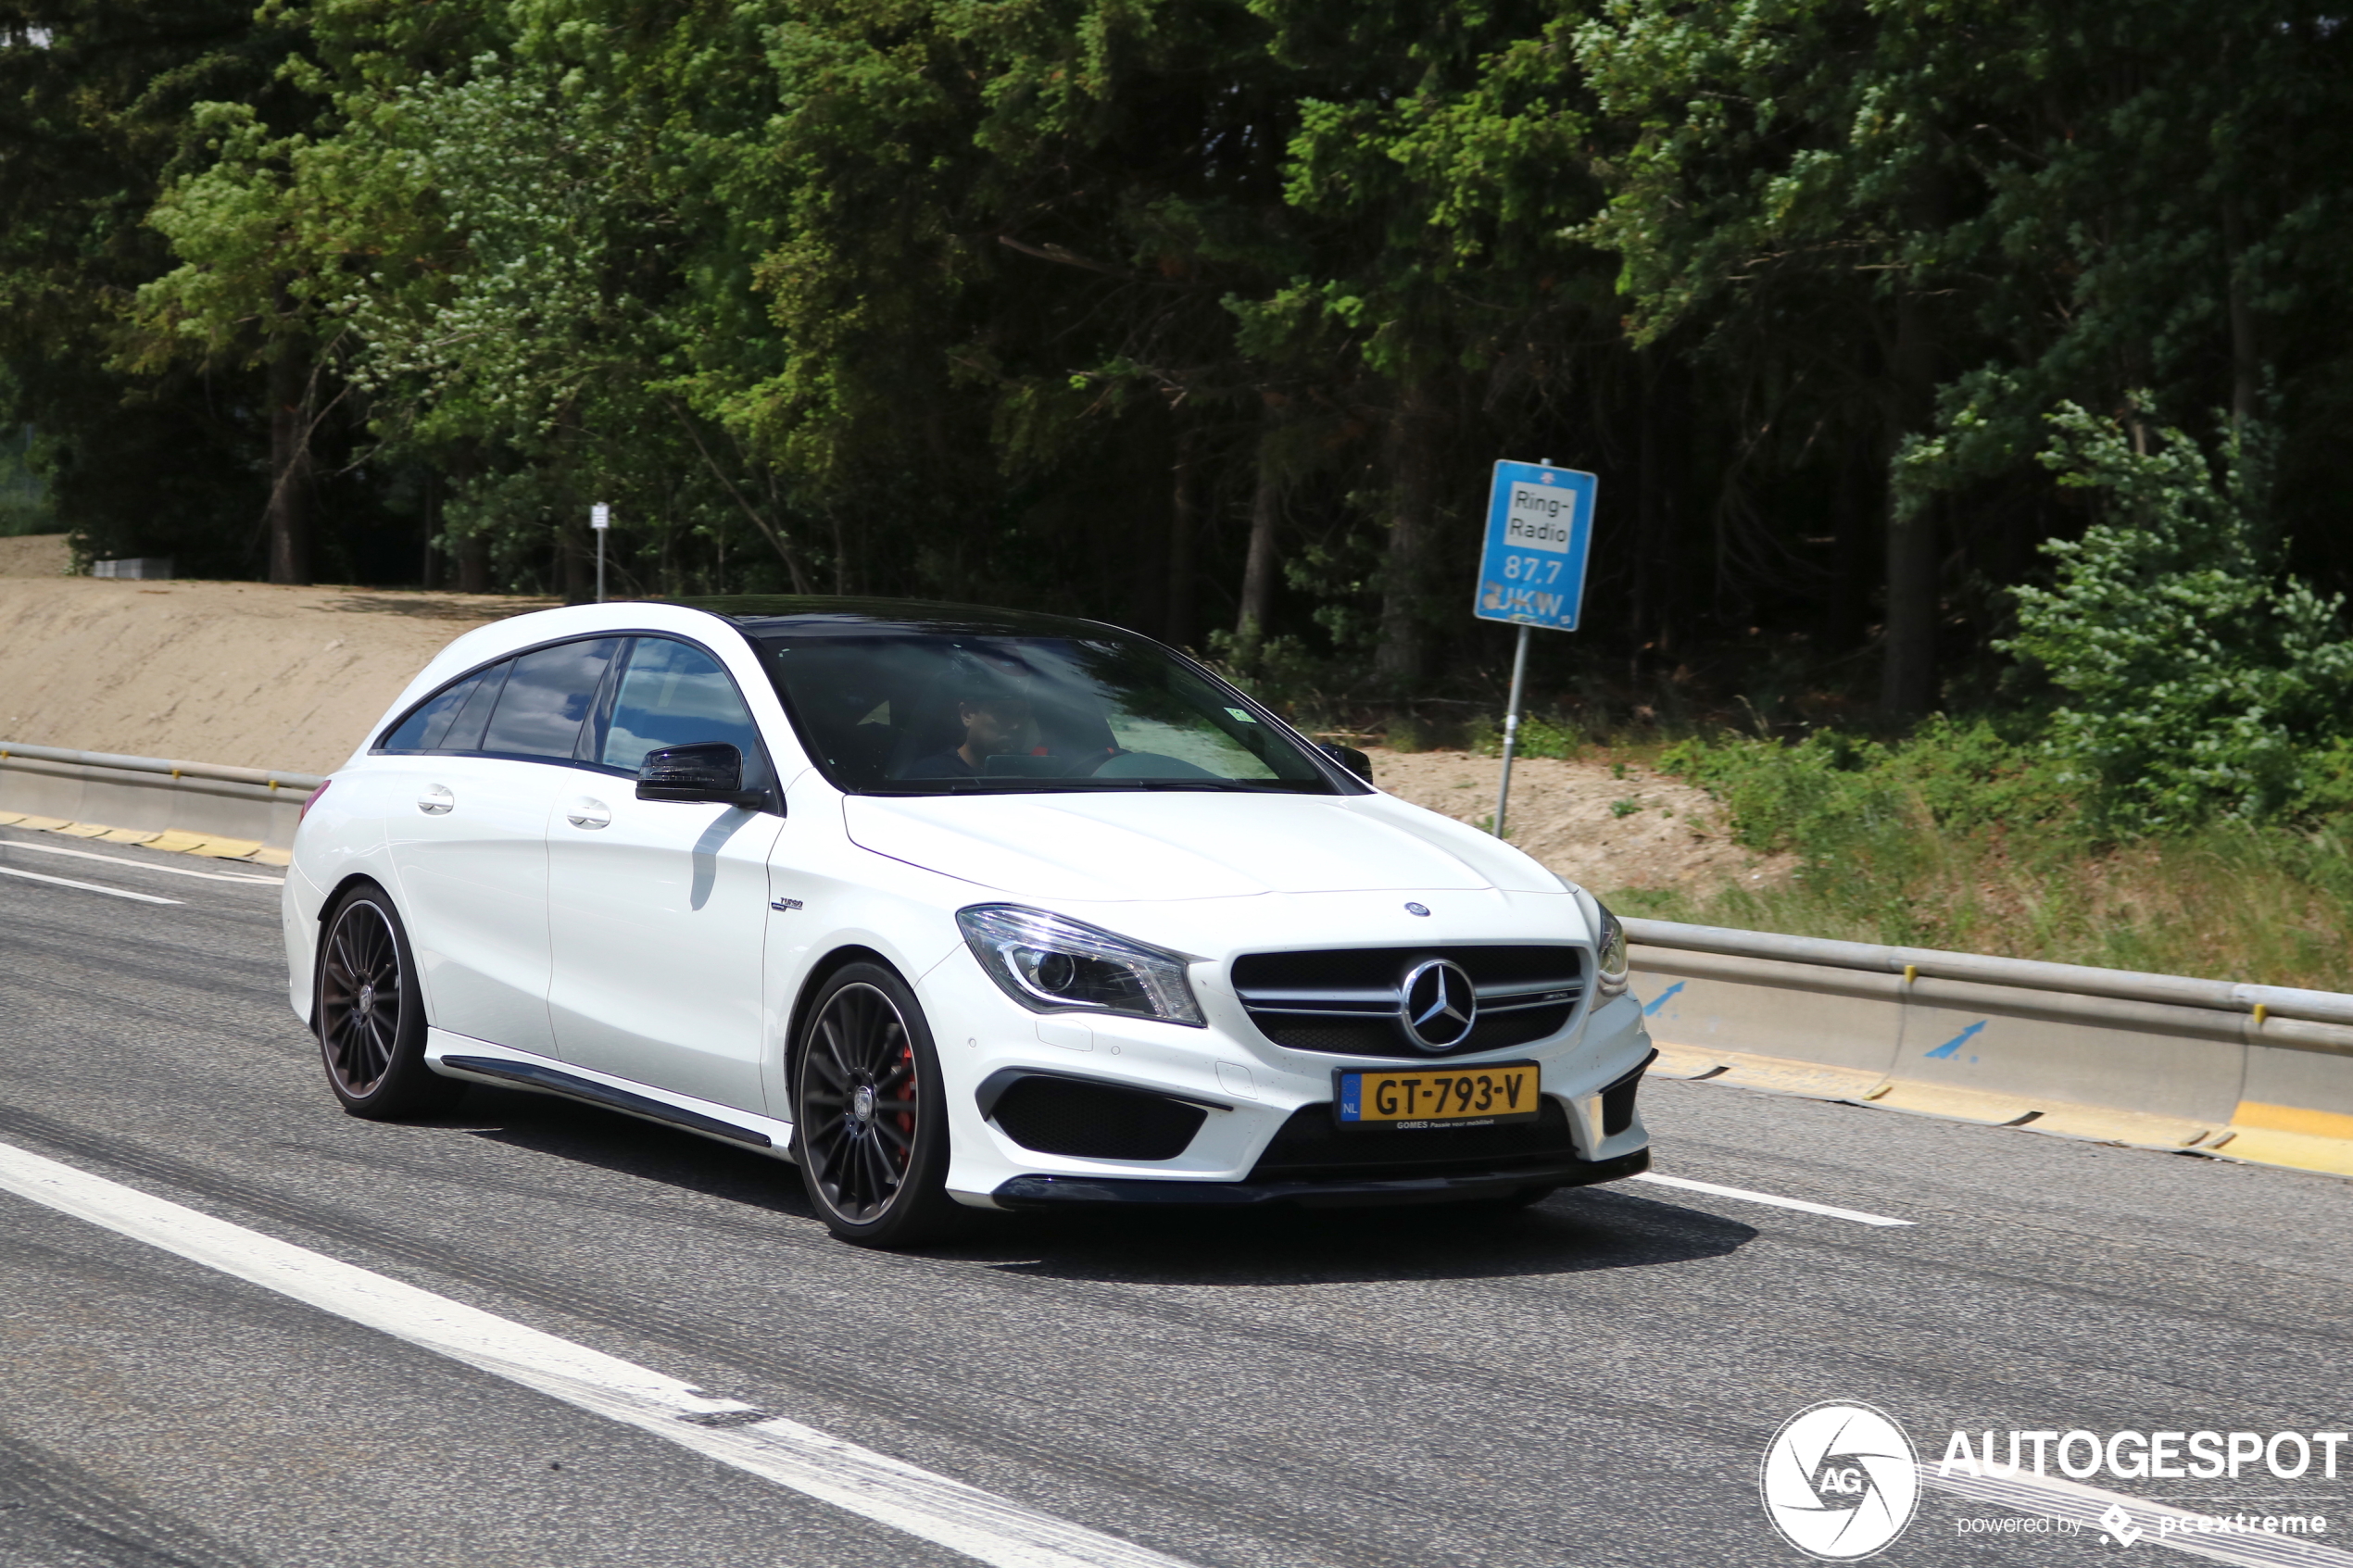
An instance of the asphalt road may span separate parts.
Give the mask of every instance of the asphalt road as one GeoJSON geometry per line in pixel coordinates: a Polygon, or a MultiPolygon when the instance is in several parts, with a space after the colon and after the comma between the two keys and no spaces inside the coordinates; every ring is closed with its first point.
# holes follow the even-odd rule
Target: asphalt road
{"type": "MultiPolygon", "coordinates": [[[[500,1315],[1203,1568],[1801,1562],[1768,1529],[1756,1496],[1759,1456],[1782,1421],[1818,1399],[1864,1399],[1896,1417],[1932,1461],[1953,1428],[2325,1430],[2353,1426],[2353,1184],[1675,1082],[1645,1089],[1660,1173],[1913,1222],[1892,1228],[1646,1183],[1558,1195],[1521,1216],[1473,1222],[1435,1211],[1244,1219],[1003,1217],[957,1245],[912,1256],[866,1253],[826,1237],[785,1165],[585,1108],[481,1089],[436,1122],[371,1125],[340,1112],[284,997],[274,885],[172,874],[250,872],[94,845],[114,862],[62,857],[57,837],[0,830],[0,867],[178,900],[168,905],[0,874],[0,1142],[500,1315]]],[[[0,1565],[950,1564],[972,1559],[54,1209],[0,1192],[0,1565]]],[[[2102,1537],[1961,1534],[2001,1510],[1932,1488],[1885,1562],[2072,1562],[2120,1556],[2102,1537]]],[[[2334,1543],[2353,1549],[2353,1479],[2101,1483],[2207,1512],[2258,1506],[2327,1514],[2334,1543]]]]}

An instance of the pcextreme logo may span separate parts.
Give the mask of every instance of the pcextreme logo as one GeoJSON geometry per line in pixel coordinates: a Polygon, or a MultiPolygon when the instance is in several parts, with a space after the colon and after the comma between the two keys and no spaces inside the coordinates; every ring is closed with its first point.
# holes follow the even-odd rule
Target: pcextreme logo
{"type": "Polygon", "coordinates": [[[1760,1471],[1760,1492],[1766,1514],[1780,1536],[1798,1550],[1823,1562],[1852,1562],[1874,1556],[1898,1538],[1913,1518],[1919,1489],[1917,1454],[1907,1436],[1894,1420],[1869,1405],[1828,1400],[1802,1411],[1784,1423],[1768,1444],[1760,1471]]]}

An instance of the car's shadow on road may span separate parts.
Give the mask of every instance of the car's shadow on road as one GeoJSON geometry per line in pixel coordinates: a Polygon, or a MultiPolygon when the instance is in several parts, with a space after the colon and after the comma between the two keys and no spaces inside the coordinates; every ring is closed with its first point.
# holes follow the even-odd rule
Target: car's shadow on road
{"type": "Polygon", "coordinates": [[[1253,1286],[1548,1275],[1686,1262],[1733,1252],[1759,1234],[1746,1224],[1614,1188],[1566,1189],[1526,1210],[1496,1213],[1459,1206],[1173,1212],[1103,1211],[981,1217],[988,1223],[960,1246],[940,1249],[1011,1273],[1088,1281],[1253,1286]]]}
{"type": "MultiPolygon", "coordinates": [[[[970,1211],[955,1236],[916,1250],[924,1257],[1034,1277],[1111,1283],[1271,1286],[1372,1281],[1550,1275],[1688,1262],[1734,1252],[1759,1234],[1748,1225],[1616,1185],[1561,1190],[1526,1210],[1493,1213],[1459,1206],[1217,1210],[1111,1210],[1020,1213],[970,1211]]],[[[451,1123],[478,1138],[691,1192],[729,1205],[741,1220],[816,1230],[819,1223],[794,1167],[589,1107],[476,1086],[451,1123]]]]}

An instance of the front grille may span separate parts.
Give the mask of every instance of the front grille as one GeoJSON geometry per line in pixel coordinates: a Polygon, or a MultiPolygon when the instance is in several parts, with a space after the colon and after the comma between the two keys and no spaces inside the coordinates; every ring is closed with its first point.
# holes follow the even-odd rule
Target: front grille
{"type": "Polygon", "coordinates": [[[1272,1043],[1295,1050],[1330,1054],[1422,1059],[1512,1048],[1547,1037],[1567,1025],[1584,989],[1584,950],[1561,944],[1483,947],[1383,947],[1243,955],[1231,965],[1232,984],[1254,1023],[1272,1043]],[[1474,982],[1478,1006],[1475,1024],[1466,1037],[1448,1051],[1428,1052],[1407,1036],[1401,1019],[1401,983],[1413,966],[1436,957],[1460,964],[1474,982]]]}
{"type": "Polygon", "coordinates": [[[1114,1085],[1043,1076],[1018,1079],[999,1097],[989,1115],[1019,1145],[1033,1151],[1081,1158],[1164,1161],[1182,1154],[1206,1118],[1205,1109],[1147,1092],[1114,1085]]]}
{"type": "Polygon", "coordinates": [[[1343,1129],[1337,1123],[1328,1102],[1303,1107],[1290,1116],[1262,1156],[1249,1179],[1254,1182],[1346,1179],[1396,1179],[1553,1167],[1579,1159],[1567,1115],[1559,1100],[1546,1096],[1536,1122],[1478,1127],[1412,1129],[1365,1127],[1343,1129]]]}

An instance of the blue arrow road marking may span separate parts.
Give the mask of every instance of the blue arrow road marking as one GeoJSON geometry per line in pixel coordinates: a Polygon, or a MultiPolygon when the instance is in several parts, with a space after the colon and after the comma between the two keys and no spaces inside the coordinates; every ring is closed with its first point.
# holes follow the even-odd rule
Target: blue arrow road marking
{"type": "Polygon", "coordinates": [[[1679,981],[1642,1008],[1645,1016],[1655,1016],[1663,1005],[1684,988],[1686,983],[1679,981]]]}
{"type": "Polygon", "coordinates": [[[1987,1027],[1987,1021],[1979,1021],[1964,1029],[1961,1033],[1944,1044],[1924,1053],[1924,1057],[1933,1059],[1951,1059],[1956,1057],[1961,1046],[1987,1027]]]}

